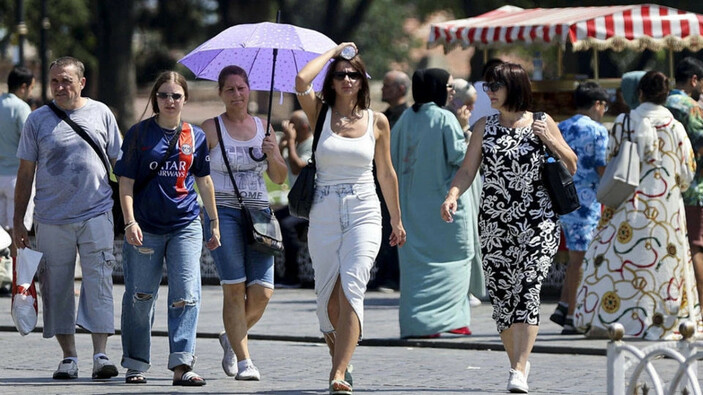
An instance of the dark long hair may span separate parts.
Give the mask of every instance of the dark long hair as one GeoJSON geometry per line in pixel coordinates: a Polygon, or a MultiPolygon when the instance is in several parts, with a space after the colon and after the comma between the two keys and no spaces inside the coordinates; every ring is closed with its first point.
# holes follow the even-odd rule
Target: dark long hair
{"type": "Polygon", "coordinates": [[[333,74],[336,69],[337,64],[341,62],[348,62],[354,70],[362,74],[360,81],[361,85],[357,97],[355,106],[352,111],[368,109],[370,105],[370,90],[365,65],[358,55],[350,60],[345,59],[339,56],[333,58],[333,62],[328,67],[325,77],[322,92],[322,98],[330,107],[334,106],[336,98],[336,93],[333,87],[333,74]]]}

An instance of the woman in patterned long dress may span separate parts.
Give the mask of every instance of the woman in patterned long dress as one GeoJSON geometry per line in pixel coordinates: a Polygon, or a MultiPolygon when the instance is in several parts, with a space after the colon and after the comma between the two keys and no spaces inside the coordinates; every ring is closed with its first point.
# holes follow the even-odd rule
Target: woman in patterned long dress
{"type": "Polygon", "coordinates": [[[696,298],[690,251],[686,236],[686,219],[681,195],[689,186],[695,172],[695,164],[691,144],[683,127],[663,105],[668,94],[668,79],[663,73],[651,71],[645,74],[638,84],[640,105],[629,113],[630,122],[624,122],[626,113],[617,117],[609,138],[608,158],[613,157],[623,138],[623,123],[632,131],[631,138],[637,145],[641,163],[639,188],[618,207],[605,207],[594,238],[586,253],[583,265],[584,272],[577,291],[577,303],[574,319],[575,326],[591,336],[603,336],[609,325],[617,321],[624,326],[626,335],[655,340],[676,337],[679,319],[697,319],[700,312],[693,309],[696,298]]]}
{"type": "Polygon", "coordinates": [[[534,114],[526,110],[531,106],[530,82],[524,69],[517,64],[503,63],[487,72],[485,88],[493,106],[499,113],[478,121],[471,137],[465,160],[457,173],[441,210],[442,219],[449,222],[457,208],[457,199],[470,185],[479,167],[484,177],[479,218],[479,228],[484,271],[489,296],[494,308],[493,316],[510,361],[508,391],[524,393],[528,392],[529,357],[538,332],[541,284],[547,273],[557,249],[559,240],[559,223],[546,190],[541,181],[541,170],[545,155],[545,145],[556,156],[562,160],[572,174],[576,171],[576,156],[564,140],[552,118],[547,116],[541,120],[534,119],[534,114]]]}

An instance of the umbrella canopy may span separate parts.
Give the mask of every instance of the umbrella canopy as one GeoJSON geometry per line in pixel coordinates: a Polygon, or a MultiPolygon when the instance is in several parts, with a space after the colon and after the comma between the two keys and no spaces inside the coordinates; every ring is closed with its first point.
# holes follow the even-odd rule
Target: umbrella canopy
{"type": "MultiPolygon", "coordinates": [[[[199,46],[184,57],[178,61],[189,68],[197,77],[216,81],[220,72],[227,65],[236,65],[241,67],[247,72],[251,90],[269,91],[271,89],[283,92],[295,92],[295,77],[300,69],[308,62],[322,53],[336,46],[336,43],[322,33],[288,24],[263,22],[256,24],[244,24],[232,26],[199,46]],[[275,62],[275,75],[273,85],[271,84],[272,70],[274,63],[273,49],[279,50],[275,62]]],[[[324,71],[312,82],[315,89],[320,90],[324,77],[324,71]]]]}
{"type": "Polygon", "coordinates": [[[657,51],[663,49],[678,51],[685,49],[696,51],[703,48],[703,15],[652,4],[596,7],[542,8],[529,9],[507,6],[472,18],[449,21],[431,25],[428,47],[443,45],[447,51],[456,46],[487,48],[518,43],[537,43],[558,44],[563,48],[566,43],[572,43],[574,51],[594,49],[599,51],[609,49],[617,51],[628,49],[657,51]]]}

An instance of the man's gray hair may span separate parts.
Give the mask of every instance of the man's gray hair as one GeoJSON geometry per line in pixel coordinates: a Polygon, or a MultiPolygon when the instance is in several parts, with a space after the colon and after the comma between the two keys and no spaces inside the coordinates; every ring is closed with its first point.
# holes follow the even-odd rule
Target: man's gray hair
{"type": "Polygon", "coordinates": [[[394,73],[395,79],[394,77],[394,82],[405,89],[406,95],[409,91],[410,93],[411,85],[411,81],[407,74],[401,71],[395,71],[394,73]]]}
{"type": "Polygon", "coordinates": [[[68,56],[64,56],[56,59],[50,65],[49,69],[51,70],[55,66],[63,68],[69,66],[75,66],[78,73],[79,78],[83,78],[85,73],[85,67],[83,63],[79,60],[73,57],[68,56]]]}

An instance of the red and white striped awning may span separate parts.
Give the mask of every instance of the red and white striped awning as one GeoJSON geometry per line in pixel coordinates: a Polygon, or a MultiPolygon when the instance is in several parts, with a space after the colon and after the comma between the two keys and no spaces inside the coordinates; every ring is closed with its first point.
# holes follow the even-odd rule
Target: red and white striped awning
{"type": "Polygon", "coordinates": [[[571,42],[574,51],[585,50],[592,48],[599,50],[611,49],[617,51],[628,49],[657,51],[663,49],[678,51],[685,49],[696,51],[703,48],[703,15],[653,4],[597,7],[541,8],[527,9],[511,6],[506,6],[476,17],[443,22],[431,26],[428,47],[443,45],[446,52],[457,46],[486,48],[521,43],[544,43],[564,46],[571,42]]]}

